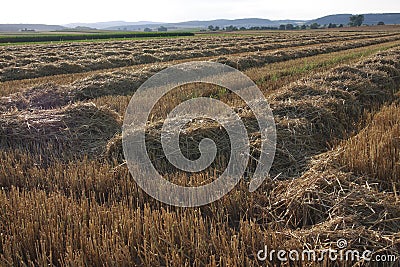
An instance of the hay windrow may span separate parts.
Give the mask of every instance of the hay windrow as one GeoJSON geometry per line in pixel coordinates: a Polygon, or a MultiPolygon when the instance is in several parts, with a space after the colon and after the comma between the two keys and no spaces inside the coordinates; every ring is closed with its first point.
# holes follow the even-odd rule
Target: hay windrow
{"type": "Polygon", "coordinates": [[[102,74],[97,74],[76,82],[71,85],[74,89],[72,89],[75,96],[76,100],[87,100],[109,95],[131,95],[149,78],[156,73],[166,67],[162,65],[153,65],[153,66],[141,69],[137,71],[119,71],[102,74]]]}
{"type": "Polygon", "coordinates": [[[364,177],[356,176],[341,170],[337,162],[341,155],[341,150],[340,149],[318,156],[312,163],[310,169],[297,179],[290,181],[281,181],[271,197],[281,201],[271,208],[280,219],[285,222],[287,226],[296,228],[319,224],[331,218],[356,216],[356,220],[362,225],[371,227],[376,230],[383,231],[396,232],[400,230],[400,225],[395,221],[389,220],[400,218],[400,209],[397,204],[394,196],[377,190],[367,184],[364,177]],[[384,216],[388,221],[381,220],[380,216],[384,216]]]}
{"type": "Polygon", "coordinates": [[[114,96],[121,96],[132,95],[140,86],[144,82],[150,77],[165,67],[165,65],[153,65],[153,66],[134,71],[117,71],[108,73],[96,74],[84,79],[79,80],[69,85],[63,86],[48,83],[36,86],[8,96],[0,98],[0,111],[5,112],[15,110],[38,109],[47,109],[60,108],[69,104],[81,101],[86,101],[101,97],[114,96]]]}
{"type": "MultiPolygon", "coordinates": [[[[322,44],[317,47],[310,47],[304,48],[290,49],[277,51],[258,53],[260,52],[255,52],[244,55],[240,55],[224,56],[215,59],[216,62],[222,63],[241,70],[245,70],[250,68],[259,67],[271,63],[285,61],[290,59],[303,58],[301,57],[313,56],[322,53],[328,53],[340,51],[352,48],[361,47],[367,45],[372,45],[380,43],[383,39],[378,40],[376,39],[372,39],[370,40],[364,40],[362,44],[354,40],[350,41],[343,42],[339,45],[322,44]]],[[[388,37],[387,41],[392,38],[396,39],[396,37],[388,37]]]]}
{"type": "MultiPolygon", "coordinates": [[[[292,230],[292,234],[296,236],[312,247],[330,247],[335,246],[335,241],[343,238],[348,241],[348,249],[369,249],[373,251],[383,251],[399,256],[399,252],[396,247],[398,240],[397,234],[400,230],[400,208],[396,195],[380,191],[368,177],[356,175],[345,171],[339,163],[343,154],[342,148],[338,148],[327,153],[320,155],[313,160],[308,171],[298,178],[293,180],[272,182],[268,202],[256,217],[269,218],[267,224],[274,228],[292,230]]],[[[369,146],[365,142],[363,146],[369,146]]]]}
{"type": "Polygon", "coordinates": [[[0,48],[0,56],[5,52],[10,60],[0,61],[0,81],[6,81],[32,78],[69,73],[79,73],[94,70],[106,69],[176,60],[183,60],[195,58],[214,57],[221,57],[241,53],[248,53],[248,55],[239,56],[229,56],[217,60],[238,68],[255,67],[267,63],[280,61],[296,57],[307,56],[392,41],[398,40],[399,36],[395,33],[382,33],[355,35],[351,33],[342,33],[340,37],[328,34],[318,33],[318,39],[313,38],[314,33],[290,35],[290,40],[284,36],[277,38],[267,35],[255,36],[240,36],[219,38],[211,37],[203,37],[195,40],[181,39],[165,39],[146,41],[123,41],[109,42],[73,43],[46,45],[8,47],[0,48]],[[281,49],[285,51],[269,52],[274,49],[281,49]],[[252,45],[241,45],[241,43],[247,44],[251,43],[252,45]],[[72,48],[77,53],[71,53],[72,48]],[[298,54],[292,50],[299,50],[298,54]],[[306,46],[310,48],[297,48],[306,46]],[[57,53],[52,52],[57,49],[57,53]]]}
{"type": "Polygon", "coordinates": [[[50,84],[45,84],[28,89],[24,91],[13,94],[7,97],[0,97],[0,111],[5,112],[15,110],[40,109],[48,109],[59,108],[65,106],[73,101],[74,97],[69,86],[61,86],[48,83],[50,84]]]}
{"type": "MultiPolygon", "coordinates": [[[[277,149],[275,159],[271,171],[273,177],[279,175],[280,179],[297,176],[306,170],[311,158],[330,149],[337,139],[344,139],[357,129],[357,125],[365,111],[378,107],[388,101],[393,101],[396,88],[391,75],[395,72],[384,73],[380,76],[385,82],[370,79],[370,72],[375,73],[376,69],[372,69],[371,65],[366,66],[361,62],[352,67],[348,66],[336,68],[323,74],[293,84],[270,95],[269,102],[274,114],[277,130],[277,149]]],[[[216,138],[217,147],[226,147],[227,143],[218,137],[223,135],[218,125],[198,127],[196,131],[186,131],[185,134],[188,144],[180,144],[196,154],[198,144],[194,141],[210,134],[216,138]]],[[[149,125],[147,131],[151,133],[154,138],[147,139],[147,145],[152,148],[149,152],[154,159],[161,159],[160,166],[167,166],[162,156],[163,154],[160,139],[153,136],[160,136],[160,124],[149,125]]],[[[255,119],[248,118],[249,115],[245,113],[239,114],[246,123],[249,135],[257,136],[257,123],[255,119]]],[[[260,149],[260,142],[254,141],[251,149],[253,158],[258,158],[260,149]]],[[[371,58],[383,58],[390,62],[393,57],[393,51],[382,53],[371,58]]],[[[249,165],[248,171],[251,173],[254,166],[254,162],[249,165]]],[[[218,171],[222,169],[217,165],[218,171]]],[[[225,155],[226,160],[230,157],[225,155]]]]}
{"type": "MultiPolygon", "coordinates": [[[[394,93],[399,89],[394,79],[397,79],[396,72],[387,72],[378,71],[379,65],[366,65],[363,61],[352,67],[340,67],[326,73],[292,85],[271,95],[270,102],[276,119],[278,136],[276,164],[283,162],[277,173],[282,172],[290,176],[297,175],[305,170],[307,158],[327,150],[332,142],[338,139],[342,139],[357,129],[357,124],[365,111],[375,109],[384,103],[393,101],[395,97],[394,93]],[[293,164],[298,167],[293,168],[293,164]],[[286,170],[294,170],[294,172],[286,170]]],[[[391,50],[371,57],[371,59],[380,58],[393,63],[393,67],[397,65],[393,59],[398,57],[399,50],[391,50]],[[397,53],[395,57],[392,53],[397,53]]]]}
{"type": "Polygon", "coordinates": [[[107,142],[105,157],[108,161],[115,163],[120,163],[124,162],[123,152],[122,141],[122,135],[118,134],[120,135],[116,135],[107,142]]]}
{"type": "MultiPolygon", "coordinates": [[[[265,222],[268,228],[277,229],[283,236],[280,242],[298,242],[296,248],[304,244],[309,248],[333,248],[337,240],[344,238],[349,242],[348,249],[383,251],[399,256],[398,250],[400,226],[400,210],[397,197],[391,193],[393,187],[377,186],[378,180],[370,175],[375,172],[354,173],[348,172],[341,161],[358,160],[364,166],[373,162],[364,158],[364,150],[358,150],[361,154],[357,156],[345,147],[352,146],[355,150],[354,142],[358,143],[366,149],[374,149],[369,147],[370,139],[360,139],[366,129],[336,149],[311,160],[311,157],[325,151],[330,147],[326,144],[336,138],[346,138],[349,132],[356,130],[358,121],[365,111],[396,99],[394,92],[399,88],[392,81],[396,79],[396,71],[383,72],[381,66],[360,63],[356,68],[342,67],[310,80],[298,82],[271,96],[270,103],[273,109],[277,125],[278,141],[278,148],[273,170],[282,172],[280,178],[285,177],[285,173],[294,175],[306,171],[292,180],[271,180],[262,188],[267,190],[268,199],[259,198],[257,204],[261,206],[252,214],[255,220],[265,222]],[[371,78],[371,73],[379,75],[380,79],[371,78]],[[382,188],[390,191],[385,193],[382,188]]],[[[195,131],[185,131],[193,138],[200,138],[209,131],[218,136],[218,126],[197,127],[195,131]]],[[[399,49],[371,57],[391,63],[391,68],[398,65],[392,58],[399,53],[399,49]]],[[[253,148],[257,148],[259,141],[256,127],[250,132],[253,148]]],[[[395,127],[394,123],[379,113],[376,118],[382,123],[395,127]]],[[[150,125],[148,130],[156,135],[161,127],[161,122],[156,125],[150,125]]],[[[391,144],[398,139],[388,136],[381,144],[391,144]]],[[[153,139],[149,145],[159,146],[159,140],[153,139]]],[[[255,119],[247,118],[247,126],[253,125],[255,119]]],[[[188,146],[196,147],[196,141],[188,146]]],[[[381,156],[388,154],[382,150],[381,156]]],[[[399,114],[392,110],[390,114],[399,114]]],[[[253,149],[254,156],[258,149],[253,149]]],[[[216,137],[216,143],[221,141],[216,137]]],[[[395,171],[395,169],[383,169],[395,171]]]]}
{"type": "Polygon", "coordinates": [[[105,108],[97,107],[91,103],[86,104],[78,104],[70,105],[60,109],[52,110],[36,110],[31,112],[27,111],[6,113],[0,119],[0,146],[4,149],[17,149],[37,151],[49,147],[48,154],[52,157],[58,158],[62,155],[82,155],[97,156],[104,152],[107,142],[116,134],[121,131],[121,119],[117,114],[105,108]]]}

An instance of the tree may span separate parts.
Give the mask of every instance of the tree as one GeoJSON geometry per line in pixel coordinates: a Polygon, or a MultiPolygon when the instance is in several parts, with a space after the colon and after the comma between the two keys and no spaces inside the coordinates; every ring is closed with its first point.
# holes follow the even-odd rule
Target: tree
{"type": "Polygon", "coordinates": [[[227,27],[226,26],[226,31],[236,31],[239,29],[235,26],[231,25],[227,27]]]}
{"type": "Polygon", "coordinates": [[[152,29],[148,28],[146,28],[145,27],[144,32],[152,32],[152,29]]]}
{"type": "Polygon", "coordinates": [[[349,25],[351,26],[358,27],[356,26],[361,26],[364,21],[364,16],[362,15],[354,15],[349,18],[350,20],[349,25]]]}
{"type": "Polygon", "coordinates": [[[286,26],[286,30],[293,30],[294,28],[293,24],[287,24],[286,26]]]}
{"type": "Polygon", "coordinates": [[[246,30],[246,28],[242,26],[243,27],[240,27],[241,32],[242,31],[246,30]]]}
{"type": "Polygon", "coordinates": [[[166,32],[167,30],[167,28],[163,26],[162,26],[158,28],[158,31],[161,32],[166,32]]]}
{"type": "Polygon", "coordinates": [[[335,28],[338,26],[335,24],[329,23],[328,28],[335,28]]]}
{"type": "Polygon", "coordinates": [[[279,28],[279,30],[285,30],[286,28],[286,26],[284,25],[280,25],[279,28]]]}
{"type": "Polygon", "coordinates": [[[214,31],[214,26],[213,25],[209,25],[208,28],[210,31],[214,31]]]}
{"type": "Polygon", "coordinates": [[[337,27],[342,28],[345,26],[342,24],[341,24],[337,27]]]}
{"type": "Polygon", "coordinates": [[[301,28],[301,30],[306,30],[307,28],[307,26],[306,25],[302,25],[301,28]]]}
{"type": "Polygon", "coordinates": [[[377,25],[381,25],[379,26],[384,25],[386,24],[382,21],[380,21],[380,23],[379,21],[377,25]]]}
{"type": "Polygon", "coordinates": [[[310,25],[310,29],[317,29],[321,26],[317,23],[314,23],[310,25]]]}
{"type": "Polygon", "coordinates": [[[220,29],[219,25],[218,27],[217,25],[214,29],[215,31],[219,31],[220,29]]]}

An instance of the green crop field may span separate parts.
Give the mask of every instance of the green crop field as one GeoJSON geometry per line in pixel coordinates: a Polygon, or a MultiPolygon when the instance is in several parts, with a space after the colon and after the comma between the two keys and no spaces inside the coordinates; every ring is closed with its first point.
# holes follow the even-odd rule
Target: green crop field
{"type": "Polygon", "coordinates": [[[9,34],[5,35],[0,35],[0,44],[11,43],[29,43],[47,42],[51,42],[80,41],[95,40],[118,39],[143,38],[160,37],[175,37],[190,36],[194,36],[194,33],[188,32],[103,32],[101,33],[56,33],[48,34],[50,33],[27,34],[17,34],[13,35],[9,34]]]}

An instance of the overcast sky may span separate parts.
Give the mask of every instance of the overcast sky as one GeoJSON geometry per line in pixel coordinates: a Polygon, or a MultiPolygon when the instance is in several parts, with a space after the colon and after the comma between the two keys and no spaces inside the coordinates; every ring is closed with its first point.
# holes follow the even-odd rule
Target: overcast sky
{"type": "Polygon", "coordinates": [[[140,21],[177,22],[191,20],[199,20],[247,18],[288,19],[311,19],[331,14],[346,13],[358,14],[363,13],[400,13],[400,0],[343,0],[323,1],[301,0],[297,1],[289,0],[268,1],[264,0],[153,0],[142,1],[116,0],[111,1],[77,0],[60,1],[48,0],[5,0],[0,4],[1,10],[0,23],[29,23],[62,24],[77,22],[95,22],[121,20],[133,22],[140,21]]]}

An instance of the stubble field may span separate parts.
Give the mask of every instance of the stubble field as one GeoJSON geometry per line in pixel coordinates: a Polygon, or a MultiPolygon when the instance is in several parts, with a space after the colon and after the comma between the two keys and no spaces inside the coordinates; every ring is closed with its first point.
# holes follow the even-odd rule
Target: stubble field
{"type": "MultiPolygon", "coordinates": [[[[15,266],[295,266],[398,266],[400,253],[400,95],[400,29],[390,27],[390,31],[348,31],[258,32],[249,34],[203,36],[164,39],[0,46],[0,266],[15,266]],[[168,206],[153,199],[140,189],[129,173],[123,158],[121,132],[123,117],[131,97],[143,82],[159,71],[175,64],[195,60],[220,62],[241,70],[255,82],[264,94],[273,111],[277,133],[277,148],[270,175],[256,192],[249,193],[247,176],[227,195],[220,200],[199,208],[180,208],[168,206]],[[374,255],[395,255],[392,262],[340,261],[311,261],[281,262],[276,258],[260,261],[256,254],[266,246],[271,250],[322,250],[336,247],[339,239],[347,240],[347,249],[372,250],[374,255]]],[[[223,171],[229,160],[229,148],[224,130],[214,121],[194,121],[186,126],[181,146],[192,152],[187,156],[197,158],[199,141],[204,138],[214,139],[219,148],[217,160],[206,172],[188,175],[171,167],[162,156],[160,141],[160,128],[169,112],[181,102],[201,96],[215,98],[233,107],[247,126],[253,160],[249,161],[246,173],[251,173],[256,166],[260,147],[260,135],[256,120],[245,104],[228,90],[209,85],[203,86],[189,85],[178,88],[163,98],[155,108],[147,126],[149,153],[159,172],[175,183],[185,185],[200,185],[213,180],[223,171]]]]}

